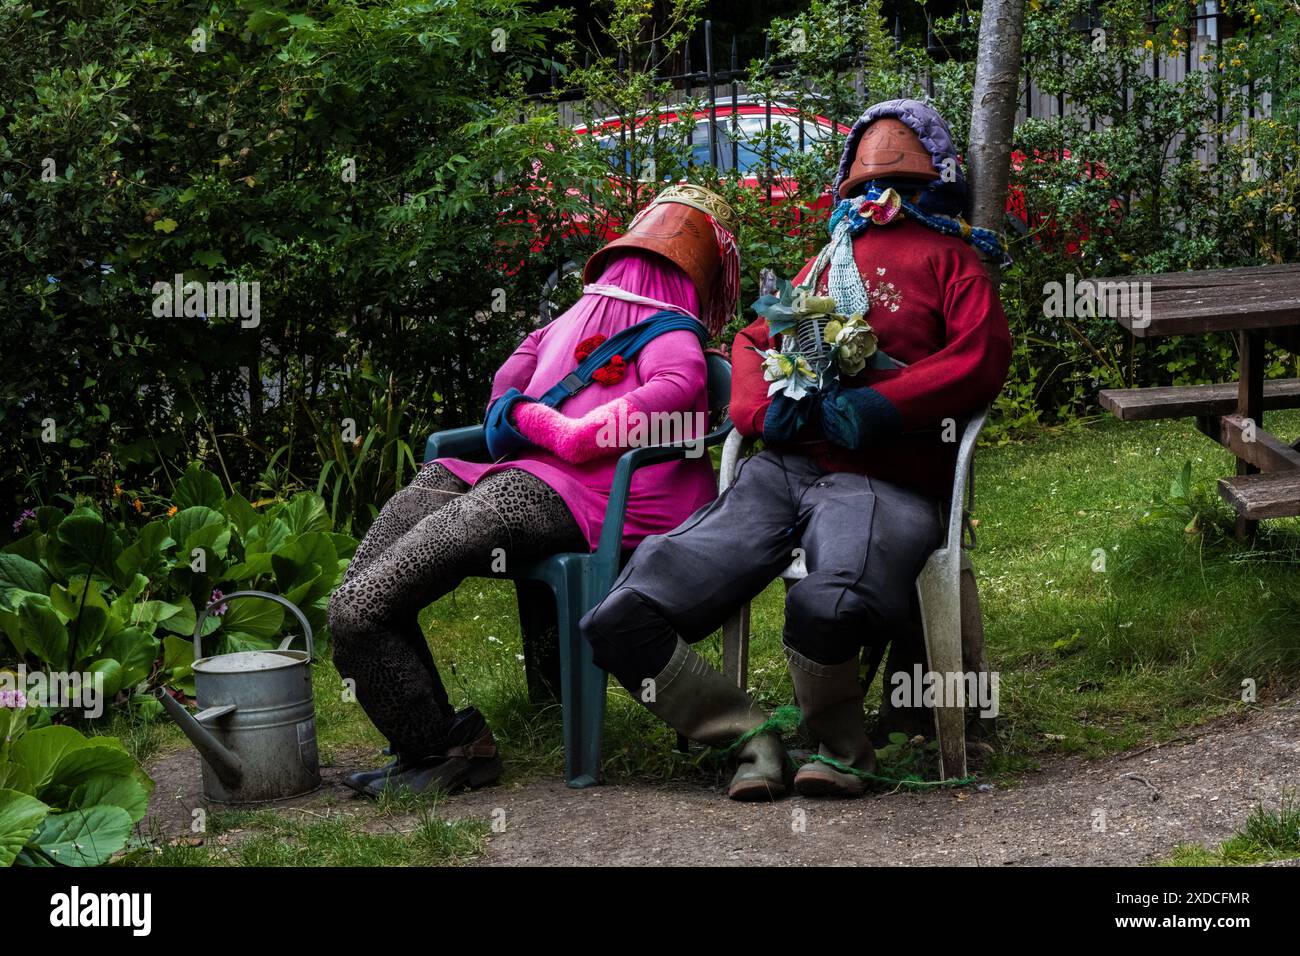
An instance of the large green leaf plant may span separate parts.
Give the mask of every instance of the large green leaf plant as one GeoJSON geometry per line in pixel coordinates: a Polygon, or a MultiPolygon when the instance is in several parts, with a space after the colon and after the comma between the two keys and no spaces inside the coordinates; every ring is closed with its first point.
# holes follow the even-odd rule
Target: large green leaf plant
{"type": "MultiPolygon", "coordinates": [[[[323,499],[307,492],[256,507],[236,491],[227,495],[217,477],[195,462],[175,484],[168,514],[133,528],[108,520],[91,505],[80,505],[68,513],[57,507],[37,508],[28,533],[0,552],[0,660],[34,670],[102,675],[104,696],[111,700],[129,701],[134,709],[152,716],[160,707],[148,690],[164,684],[192,696],[193,635],[202,609],[233,591],[255,589],[279,593],[302,609],[319,644],[327,635],[327,602],[357,544],[350,536],[334,533],[323,499]]],[[[203,622],[204,654],[273,647],[286,622],[282,607],[264,600],[237,599],[220,603],[203,622]]],[[[48,700],[40,702],[55,710],[72,705],[72,701],[48,700]]]]}
{"type": "Polygon", "coordinates": [[[144,816],[153,783],[116,738],[86,736],[70,726],[50,725],[30,729],[29,722],[34,711],[19,693],[11,690],[0,696],[0,866],[98,866],[126,848],[134,827],[144,816]]]}

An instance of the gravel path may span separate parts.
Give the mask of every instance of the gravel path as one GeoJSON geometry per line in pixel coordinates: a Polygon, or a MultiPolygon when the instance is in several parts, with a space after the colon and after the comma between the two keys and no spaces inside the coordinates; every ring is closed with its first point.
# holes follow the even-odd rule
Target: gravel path
{"type": "MultiPolygon", "coordinates": [[[[873,795],[857,801],[820,801],[791,797],[773,804],[739,804],[726,800],[719,791],[695,785],[612,784],[575,792],[554,779],[539,778],[456,796],[443,805],[446,815],[504,820],[504,829],[493,833],[479,865],[954,864],[958,865],[1137,864],[1164,857],[1179,843],[1217,844],[1237,830],[1255,805],[1274,805],[1284,790],[1300,788],[1300,696],[1285,702],[1191,732],[1185,740],[1104,759],[1053,758],[1007,787],[873,795]]],[[[164,834],[186,835],[193,807],[200,805],[197,756],[189,750],[157,760],[149,769],[157,782],[148,821],[164,834]]],[[[368,803],[351,797],[337,782],[350,767],[329,769],[321,792],[296,803],[324,811],[368,816],[368,803]]]]}

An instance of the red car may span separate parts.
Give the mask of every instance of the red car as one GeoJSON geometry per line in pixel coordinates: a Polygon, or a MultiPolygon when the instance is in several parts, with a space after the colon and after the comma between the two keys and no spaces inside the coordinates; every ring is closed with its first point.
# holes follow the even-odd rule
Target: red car
{"type": "MultiPolygon", "coordinates": [[[[1023,237],[1032,231],[1035,239],[1047,249],[1056,248],[1067,256],[1074,257],[1083,255],[1083,244],[1090,235],[1088,223],[1081,217],[1063,221],[1060,210],[1039,211],[1030,216],[1024,191],[1013,183],[1008,191],[1007,214],[1008,230],[1023,237]]],[[[1035,150],[1032,165],[1027,175],[1033,181],[1038,166],[1050,167],[1071,160],[1069,148],[1045,153],[1035,150]]],[[[1084,162],[1081,167],[1084,179],[1104,179],[1107,171],[1098,163],[1084,162]]],[[[1025,179],[1026,153],[1017,149],[1011,154],[1013,174],[1025,179]]],[[[1122,215],[1122,207],[1119,200],[1111,198],[1110,209],[1116,217],[1122,215]]],[[[1079,186],[1079,179],[1074,179],[1073,187],[1079,186]]]]}
{"type": "MultiPolygon", "coordinates": [[[[677,128],[689,119],[693,127],[687,134],[691,146],[690,165],[715,165],[724,180],[738,171],[745,185],[752,188],[765,188],[763,175],[766,169],[762,146],[769,126],[769,107],[765,101],[742,96],[735,99],[719,98],[716,102],[712,157],[709,132],[711,117],[709,109],[695,111],[688,116],[672,112],[660,114],[660,137],[682,135],[677,128]],[[733,124],[737,133],[733,150],[733,124]]],[[[779,168],[790,153],[801,146],[806,153],[825,146],[834,136],[846,137],[851,128],[817,115],[803,117],[801,134],[799,108],[781,102],[770,104],[770,123],[772,131],[772,160],[779,168]]],[[[625,178],[632,174],[630,150],[627,141],[633,130],[643,137],[654,133],[639,131],[651,127],[654,117],[642,114],[628,134],[621,119],[616,117],[601,121],[591,128],[581,125],[573,128],[576,134],[593,136],[609,157],[611,167],[622,170],[625,178]]],[[[783,201],[787,196],[781,179],[774,179],[772,202],[783,201]]],[[[646,178],[644,170],[637,170],[642,178],[646,178]]],[[[828,191],[823,204],[830,203],[828,191]]]]}

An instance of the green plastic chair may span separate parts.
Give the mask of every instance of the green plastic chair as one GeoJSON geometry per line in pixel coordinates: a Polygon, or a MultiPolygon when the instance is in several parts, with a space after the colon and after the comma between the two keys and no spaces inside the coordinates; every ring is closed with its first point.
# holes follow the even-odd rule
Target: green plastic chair
{"type": "MultiPolygon", "coordinates": [[[[686,445],[642,446],[622,454],[617,464],[598,547],[591,553],[562,553],[512,569],[498,576],[515,581],[525,648],[525,660],[531,696],[554,692],[555,680],[559,680],[565,750],[565,780],[571,788],[585,788],[599,783],[607,674],[594,663],[590,646],[581,636],[578,625],[583,615],[601,601],[612,587],[627,556],[620,547],[632,475],[640,468],[685,457],[686,445]],[[552,622],[558,638],[558,656],[549,638],[552,622]]],[[[723,443],[733,428],[725,412],[730,400],[731,366],[727,359],[713,352],[707,353],[710,431],[703,441],[707,448],[723,443]]],[[[429,436],[423,461],[449,457],[486,462],[488,454],[482,425],[440,431],[429,436]]]]}

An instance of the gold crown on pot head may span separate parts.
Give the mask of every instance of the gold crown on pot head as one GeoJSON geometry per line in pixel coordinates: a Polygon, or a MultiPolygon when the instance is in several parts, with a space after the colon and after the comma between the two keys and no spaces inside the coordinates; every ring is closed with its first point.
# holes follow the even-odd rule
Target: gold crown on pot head
{"type": "Polygon", "coordinates": [[[711,216],[725,229],[734,235],[739,225],[738,216],[729,204],[719,195],[705,188],[691,184],[679,184],[668,187],[657,194],[652,203],[675,202],[693,207],[711,216]]]}

